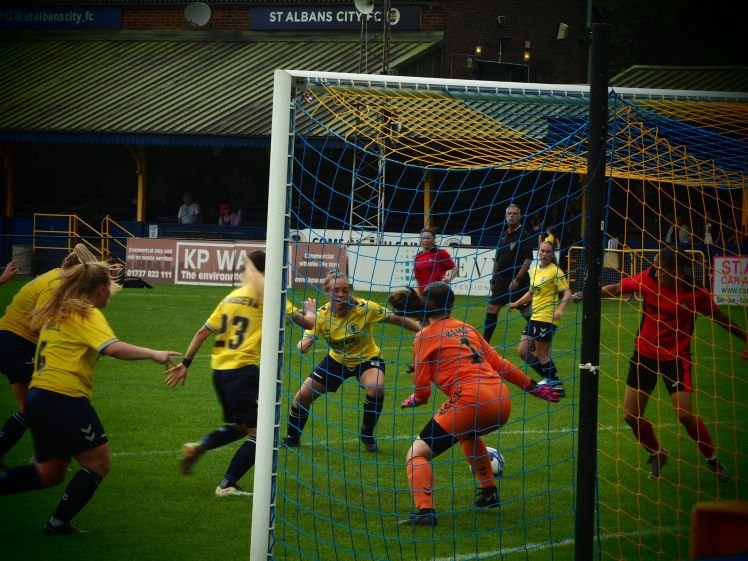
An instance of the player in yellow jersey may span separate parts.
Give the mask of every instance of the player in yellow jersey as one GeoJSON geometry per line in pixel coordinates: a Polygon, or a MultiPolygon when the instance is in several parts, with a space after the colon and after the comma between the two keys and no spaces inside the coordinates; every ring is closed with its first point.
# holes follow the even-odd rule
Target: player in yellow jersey
{"type": "Polygon", "coordinates": [[[572,299],[566,274],[555,262],[554,245],[548,241],[542,241],[538,250],[538,263],[530,269],[530,290],[515,302],[510,304],[510,309],[516,309],[532,301],[532,315],[526,331],[521,338],[518,351],[521,358],[545,377],[545,382],[564,396],[564,388],[550,355],[552,338],[558,324],[562,318],[565,308],[572,299]],[[531,349],[534,343],[535,355],[533,355],[531,349]]]}
{"type": "Polygon", "coordinates": [[[24,407],[26,395],[33,370],[34,356],[37,340],[37,333],[30,326],[33,312],[48,300],[60,282],[62,271],[79,263],[96,261],[94,255],[82,244],[77,244],[71,253],[65,257],[60,268],[53,269],[35,278],[24,285],[16,294],[6,309],[5,315],[0,318],[0,370],[8,379],[18,405],[18,411],[6,421],[0,430],[0,464],[4,464],[3,459],[6,453],[20,440],[27,428],[24,412],[24,407]]]}
{"type": "Polygon", "coordinates": [[[85,263],[67,268],[57,290],[33,317],[31,329],[40,329],[33,375],[26,400],[26,417],[34,439],[35,463],[10,469],[0,474],[0,495],[13,494],[57,485],[64,480],[71,458],[75,458],[81,468],[72,478],[55,510],[43,527],[46,534],[64,534],[79,533],[70,522],[90,500],[111,467],[111,455],[106,433],[91,403],[94,366],[101,354],[125,360],[151,359],[163,365],[179,353],[135,346],[118,340],[100,309],[106,306],[111,294],[112,286],[108,263],[85,263]]]}
{"type": "Polygon", "coordinates": [[[363,415],[360,438],[366,449],[374,453],[379,449],[373,433],[383,407],[385,364],[380,355],[380,349],[371,333],[371,325],[385,321],[416,332],[421,329],[418,322],[391,313],[377,303],[353,297],[348,279],[338,273],[330,272],[324,282],[324,289],[330,300],[318,310],[315,328],[307,331],[297,346],[301,352],[308,352],[317,336],[323,336],[329,343],[329,353],[317,366],[295,395],[289,414],[285,444],[290,447],[299,446],[301,434],[308,419],[309,409],[314,400],[328,392],[335,392],[346,379],[355,376],[366,393],[363,406],[363,415]]]}
{"type": "MultiPolygon", "coordinates": [[[[213,334],[215,338],[211,358],[214,385],[223,409],[225,425],[204,436],[199,443],[188,443],[183,446],[182,473],[189,474],[198,458],[205,452],[231,443],[242,438],[248,437],[232,458],[222,481],[216,489],[215,496],[251,495],[239,486],[238,482],[254,464],[256,445],[257,406],[262,325],[265,260],[265,251],[257,250],[250,253],[245,264],[245,277],[243,286],[234,290],[222,300],[203,326],[196,332],[180,364],[168,371],[167,384],[174,386],[185,381],[188,369],[205,340],[213,334]]],[[[302,311],[296,310],[287,301],[286,312],[295,322],[307,327],[313,327],[313,316],[306,308],[302,311]]],[[[317,307],[313,301],[308,301],[308,307],[317,307]]]]}

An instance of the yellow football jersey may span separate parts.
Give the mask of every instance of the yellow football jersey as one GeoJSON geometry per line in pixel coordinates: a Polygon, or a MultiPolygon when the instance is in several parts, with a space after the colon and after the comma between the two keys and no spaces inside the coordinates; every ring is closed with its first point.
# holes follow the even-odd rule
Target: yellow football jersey
{"type": "Polygon", "coordinates": [[[336,361],[351,367],[356,366],[365,361],[379,356],[380,350],[369,330],[371,325],[385,320],[387,316],[387,310],[375,302],[359,299],[350,305],[347,315],[338,317],[331,314],[330,303],[326,303],[318,309],[315,329],[305,331],[306,336],[323,336],[328,340],[330,356],[336,361]]]}
{"type": "Polygon", "coordinates": [[[559,299],[559,293],[561,293],[569,288],[568,279],[563,271],[555,264],[549,263],[546,267],[542,268],[536,265],[530,271],[530,289],[533,295],[532,302],[532,320],[550,323],[554,323],[553,314],[558,305],[559,299]]]}
{"type": "Polygon", "coordinates": [[[33,343],[37,342],[38,334],[31,330],[29,326],[34,310],[48,300],[61,281],[61,268],[55,268],[35,278],[24,285],[15,295],[11,302],[7,307],[5,315],[0,320],[0,330],[9,331],[33,343]]]}
{"type": "MultiPolygon", "coordinates": [[[[214,332],[216,336],[211,357],[211,368],[215,370],[226,370],[239,368],[250,365],[259,365],[261,346],[263,306],[261,301],[257,300],[253,287],[243,286],[232,292],[221,301],[205,324],[207,328],[214,332]]],[[[290,301],[286,301],[285,310],[287,316],[291,316],[298,308],[294,307],[290,301]]]]}
{"type": "Polygon", "coordinates": [[[61,324],[50,324],[41,329],[37,345],[34,372],[29,387],[43,389],[70,396],[91,398],[94,366],[102,350],[118,340],[100,309],[92,308],[86,319],[75,313],[61,324]]]}

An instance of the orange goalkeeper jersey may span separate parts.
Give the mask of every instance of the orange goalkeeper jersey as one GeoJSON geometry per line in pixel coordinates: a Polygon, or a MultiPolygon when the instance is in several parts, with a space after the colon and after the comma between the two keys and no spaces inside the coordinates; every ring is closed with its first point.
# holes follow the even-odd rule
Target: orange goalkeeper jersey
{"type": "Polygon", "coordinates": [[[432,383],[451,397],[460,384],[466,384],[478,381],[489,384],[502,384],[502,377],[523,389],[527,389],[532,380],[522,372],[513,364],[499,355],[483,338],[473,326],[452,318],[445,318],[423,328],[415,337],[414,344],[415,372],[414,376],[415,400],[420,403],[426,402],[430,396],[432,383]]]}

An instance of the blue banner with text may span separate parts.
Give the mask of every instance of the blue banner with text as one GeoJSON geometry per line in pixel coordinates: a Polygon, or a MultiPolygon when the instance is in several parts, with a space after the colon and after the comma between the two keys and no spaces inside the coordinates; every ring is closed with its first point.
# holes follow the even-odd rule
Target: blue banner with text
{"type": "MultiPolygon", "coordinates": [[[[374,30],[383,26],[383,12],[380,7],[365,15],[351,7],[311,6],[297,6],[295,7],[252,7],[250,29],[260,31],[285,30],[360,30],[362,23],[364,17],[369,29],[374,30]]],[[[390,9],[390,24],[393,29],[402,30],[420,30],[421,7],[410,6],[405,6],[390,9]]]]}
{"type": "Polygon", "coordinates": [[[102,8],[98,7],[76,8],[34,8],[9,7],[0,9],[0,29],[116,29],[121,27],[122,21],[122,8],[102,8]]]}

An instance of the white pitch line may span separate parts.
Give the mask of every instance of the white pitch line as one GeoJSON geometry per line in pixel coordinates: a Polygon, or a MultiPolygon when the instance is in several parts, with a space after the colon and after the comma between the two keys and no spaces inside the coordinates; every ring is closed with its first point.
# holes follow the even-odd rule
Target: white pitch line
{"type": "MultiPolygon", "coordinates": [[[[517,553],[531,553],[538,552],[549,549],[552,547],[567,546],[575,543],[573,539],[566,539],[552,544],[542,543],[531,543],[520,546],[507,549],[488,551],[483,551],[476,556],[476,553],[468,554],[462,554],[448,557],[432,558],[432,561],[468,561],[473,560],[478,561],[482,559],[496,558],[517,553]]],[[[685,529],[681,527],[664,527],[653,530],[648,530],[640,532],[631,532],[611,534],[602,534],[599,538],[600,541],[606,541],[618,538],[643,537],[649,535],[656,535],[666,533],[682,532],[685,529]]]]}
{"type": "Polygon", "coordinates": [[[147,456],[175,455],[179,454],[181,449],[177,448],[177,449],[146,450],[132,451],[114,451],[111,453],[112,457],[124,457],[147,456]]]}
{"type": "MultiPolygon", "coordinates": [[[[179,455],[181,448],[174,449],[163,449],[124,451],[116,451],[112,452],[112,457],[160,456],[163,455],[179,455]]],[[[538,429],[514,430],[500,430],[497,435],[515,436],[530,434],[565,434],[578,432],[578,428],[570,429],[550,429],[546,430],[538,429]]],[[[353,437],[346,439],[337,439],[319,440],[313,441],[317,445],[321,445],[347,443],[358,443],[358,438],[353,437]]],[[[410,440],[414,438],[417,433],[406,435],[405,434],[396,436],[395,440],[410,440]]],[[[619,427],[609,426],[598,428],[598,432],[611,432],[617,430],[619,427]]],[[[657,426],[661,428],[673,428],[679,426],[677,423],[667,423],[657,426]]],[[[388,438],[378,437],[379,443],[393,440],[392,438],[388,438]]]]}

